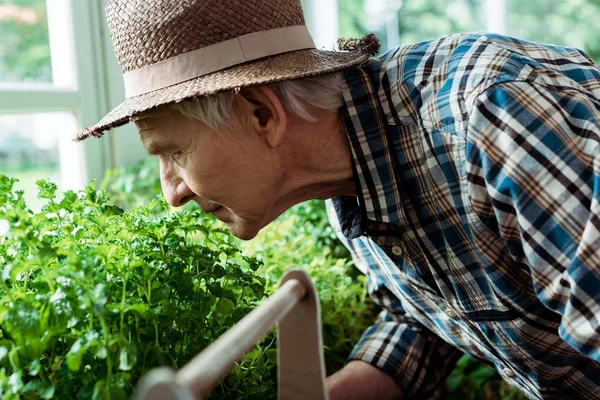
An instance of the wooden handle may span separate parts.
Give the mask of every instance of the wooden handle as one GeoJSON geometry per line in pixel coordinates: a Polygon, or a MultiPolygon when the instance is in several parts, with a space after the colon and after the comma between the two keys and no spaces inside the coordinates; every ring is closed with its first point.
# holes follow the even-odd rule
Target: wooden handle
{"type": "Polygon", "coordinates": [[[283,286],[293,280],[302,281],[307,291],[306,296],[287,314],[278,322],[278,400],[328,400],[328,395],[326,389],[326,377],[321,326],[320,305],[317,290],[307,273],[301,270],[291,270],[282,278],[281,285],[283,286]]]}
{"type": "Polygon", "coordinates": [[[140,400],[165,400],[169,399],[184,400],[196,398],[203,398],[209,394],[211,390],[252,347],[265,335],[299,303],[307,293],[307,289],[303,283],[295,278],[287,281],[272,295],[198,355],[176,373],[164,368],[154,370],[147,374],[141,382],[136,398],[140,400]]]}
{"type": "Polygon", "coordinates": [[[297,280],[290,280],[280,287],[276,292],[218,339],[182,368],[176,375],[176,381],[180,384],[189,388],[192,393],[200,398],[207,395],[213,387],[246,353],[252,349],[261,338],[265,336],[274,325],[294,308],[306,294],[306,290],[303,284],[297,280]]]}

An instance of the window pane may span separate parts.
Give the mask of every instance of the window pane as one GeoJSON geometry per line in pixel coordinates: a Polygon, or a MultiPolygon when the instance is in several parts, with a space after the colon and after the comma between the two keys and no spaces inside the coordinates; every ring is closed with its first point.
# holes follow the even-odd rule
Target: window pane
{"type": "Polygon", "coordinates": [[[382,50],[402,44],[411,44],[460,32],[495,32],[527,40],[580,48],[592,56],[596,61],[600,61],[600,30],[595,28],[600,17],[600,1],[594,0],[401,0],[339,0],[340,37],[359,37],[374,30],[382,42],[382,50]]]}
{"type": "Polygon", "coordinates": [[[402,44],[410,44],[432,39],[453,33],[472,31],[485,31],[486,23],[483,13],[483,1],[479,0],[339,0],[340,36],[345,37],[359,37],[369,32],[375,32],[382,42],[382,50],[392,48],[402,44]]]}
{"type": "Polygon", "coordinates": [[[36,181],[43,178],[49,178],[58,185],[60,189],[72,189],[81,187],[83,180],[81,146],[72,142],[71,138],[77,127],[77,121],[74,115],[69,113],[40,113],[27,115],[10,115],[0,116],[0,172],[20,180],[16,188],[25,190],[28,205],[34,209],[38,209],[44,203],[37,199],[36,181]]]}
{"type": "Polygon", "coordinates": [[[585,51],[598,62],[600,58],[600,31],[596,28],[600,17],[600,2],[589,0],[574,1],[554,0],[529,0],[525,2],[518,0],[510,0],[508,17],[509,33],[514,36],[530,40],[580,48],[585,51]]]}
{"type": "Polygon", "coordinates": [[[48,18],[45,0],[0,0],[0,82],[13,83],[52,83],[52,73],[48,25],[48,18]]]}

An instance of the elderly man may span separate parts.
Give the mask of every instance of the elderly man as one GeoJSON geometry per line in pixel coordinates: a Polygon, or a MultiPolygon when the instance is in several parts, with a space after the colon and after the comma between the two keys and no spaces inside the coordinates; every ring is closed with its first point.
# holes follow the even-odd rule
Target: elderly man
{"type": "Polygon", "coordinates": [[[174,207],[192,200],[227,224],[234,235],[248,240],[286,209],[309,198],[331,199],[332,221],[368,279],[370,294],[384,310],[356,346],[346,367],[328,379],[330,399],[372,399],[425,398],[450,371],[463,352],[491,364],[505,379],[533,399],[600,399],[600,68],[580,50],[525,42],[495,35],[463,34],[397,49],[372,59],[378,45],[374,36],[341,44],[341,52],[315,50],[297,0],[170,0],[113,0],[106,9],[116,53],[123,69],[128,99],[97,124],[78,135],[79,140],[133,120],[145,148],[159,159],[164,195],[174,207]]]}

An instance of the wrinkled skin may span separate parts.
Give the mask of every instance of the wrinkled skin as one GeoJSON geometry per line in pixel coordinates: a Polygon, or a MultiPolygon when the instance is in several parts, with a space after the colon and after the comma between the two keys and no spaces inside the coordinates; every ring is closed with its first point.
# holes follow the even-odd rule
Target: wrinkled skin
{"type": "Polygon", "coordinates": [[[212,213],[226,224],[234,235],[243,239],[251,239],[265,226],[291,206],[312,198],[327,198],[340,194],[354,194],[349,147],[337,112],[320,113],[320,123],[308,122],[287,114],[275,94],[267,87],[246,90],[236,97],[233,114],[226,129],[216,132],[199,121],[191,119],[169,108],[163,108],[148,114],[136,121],[142,143],[149,153],[157,155],[160,161],[161,183],[166,200],[173,206],[179,206],[190,200],[196,201],[205,212],[212,213]],[[322,151],[335,145],[333,149],[322,151]]]}

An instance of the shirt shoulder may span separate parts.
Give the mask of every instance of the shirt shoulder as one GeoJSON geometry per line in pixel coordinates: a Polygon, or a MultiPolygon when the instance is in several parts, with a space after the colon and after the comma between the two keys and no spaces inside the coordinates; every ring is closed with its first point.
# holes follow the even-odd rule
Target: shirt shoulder
{"type": "Polygon", "coordinates": [[[421,125],[426,128],[444,130],[456,133],[465,132],[469,114],[477,97],[491,87],[505,82],[526,81],[596,90],[599,98],[600,71],[592,59],[580,50],[576,49],[524,41],[501,35],[477,33],[465,33],[446,36],[436,40],[396,48],[371,61],[366,67],[375,88],[387,122],[392,125],[421,125]]]}

